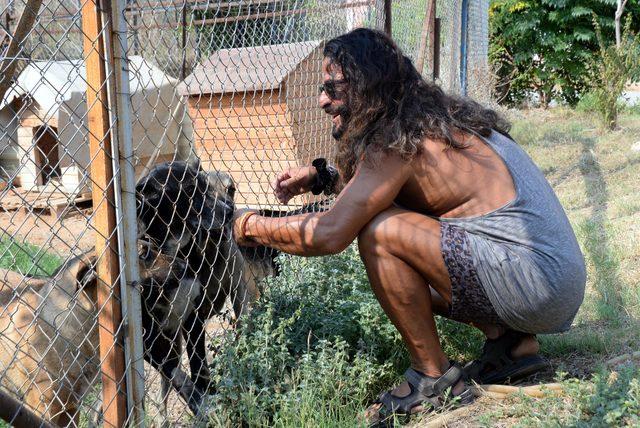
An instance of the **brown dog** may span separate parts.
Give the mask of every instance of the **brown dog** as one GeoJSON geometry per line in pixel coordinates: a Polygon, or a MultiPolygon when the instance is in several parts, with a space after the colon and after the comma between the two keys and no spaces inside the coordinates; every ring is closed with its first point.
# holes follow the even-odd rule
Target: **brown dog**
{"type": "Polygon", "coordinates": [[[18,395],[24,403],[38,414],[58,425],[65,426],[76,420],[78,407],[90,386],[96,379],[99,367],[96,310],[96,279],[90,256],[83,255],[72,259],[59,268],[50,278],[25,277],[15,272],[0,270],[0,374],[0,385],[14,395],[18,395]]]}

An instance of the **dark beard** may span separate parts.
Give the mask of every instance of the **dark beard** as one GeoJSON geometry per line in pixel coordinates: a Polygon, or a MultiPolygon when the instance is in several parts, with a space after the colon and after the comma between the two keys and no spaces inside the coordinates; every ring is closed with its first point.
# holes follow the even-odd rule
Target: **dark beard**
{"type": "Polygon", "coordinates": [[[340,126],[333,125],[331,133],[333,138],[337,140],[339,140],[342,136],[344,134],[345,128],[343,124],[341,122],[340,126]]]}
{"type": "Polygon", "coordinates": [[[331,133],[334,139],[339,140],[343,135],[346,130],[350,116],[350,111],[347,106],[344,105],[336,109],[324,110],[328,113],[333,115],[338,114],[340,115],[340,122],[341,122],[339,126],[333,125],[331,133]]]}

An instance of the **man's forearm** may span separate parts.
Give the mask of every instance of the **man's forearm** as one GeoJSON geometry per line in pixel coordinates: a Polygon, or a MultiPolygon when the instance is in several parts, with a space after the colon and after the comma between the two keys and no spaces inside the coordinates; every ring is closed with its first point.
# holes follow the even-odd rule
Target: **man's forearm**
{"type": "Polygon", "coordinates": [[[334,224],[323,219],[323,213],[310,213],[292,216],[280,217],[266,217],[254,215],[249,218],[244,226],[243,236],[255,242],[287,253],[296,255],[315,256],[333,254],[343,250],[345,246],[336,236],[334,224]]]}

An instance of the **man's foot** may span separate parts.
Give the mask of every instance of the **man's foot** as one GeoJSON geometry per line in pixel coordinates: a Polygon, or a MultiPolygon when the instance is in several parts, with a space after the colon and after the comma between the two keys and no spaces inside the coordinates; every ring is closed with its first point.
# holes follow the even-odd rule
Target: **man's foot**
{"type": "Polygon", "coordinates": [[[548,367],[548,362],[538,354],[539,345],[534,335],[507,329],[502,335],[495,339],[487,339],[485,343],[481,357],[465,366],[465,372],[470,379],[482,384],[501,383],[510,383],[533,374],[548,367]]]}
{"type": "Polygon", "coordinates": [[[464,380],[464,371],[458,364],[452,363],[448,370],[441,376],[436,378],[425,375],[411,368],[405,372],[406,381],[393,390],[382,393],[376,402],[365,411],[365,419],[370,427],[386,427],[392,424],[393,416],[408,416],[438,409],[448,404],[457,405],[466,405],[473,402],[474,397],[464,380]]]}

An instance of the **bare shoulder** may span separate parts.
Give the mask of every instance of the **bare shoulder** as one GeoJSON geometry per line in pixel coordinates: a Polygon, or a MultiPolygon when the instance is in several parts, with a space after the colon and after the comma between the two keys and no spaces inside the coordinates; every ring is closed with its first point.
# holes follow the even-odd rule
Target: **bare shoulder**
{"type": "Polygon", "coordinates": [[[349,184],[352,184],[355,189],[362,190],[366,189],[372,196],[390,193],[396,194],[413,173],[413,160],[404,159],[399,153],[376,153],[373,157],[367,160],[363,160],[356,169],[354,176],[349,184]]]}

